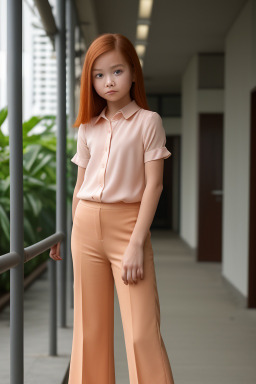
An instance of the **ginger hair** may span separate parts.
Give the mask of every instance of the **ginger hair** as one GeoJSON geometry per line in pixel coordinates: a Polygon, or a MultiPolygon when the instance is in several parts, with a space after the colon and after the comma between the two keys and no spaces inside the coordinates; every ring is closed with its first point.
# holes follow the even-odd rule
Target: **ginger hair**
{"type": "Polygon", "coordinates": [[[82,124],[90,122],[91,118],[98,115],[107,104],[106,100],[99,96],[95,90],[92,83],[92,70],[95,60],[102,54],[113,50],[117,50],[121,53],[135,75],[135,82],[133,82],[130,91],[131,99],[136,101],[137,104],[142,108],[149,110],[146,97],[143,75],[141,65],[136,51],[133,45],[127,37],[117,33],[106,33],[99,36],[92,42],[87,51],[85,58],[81,76],[80,101],[78,115],[73,127],[78,127],[82,124]]]}

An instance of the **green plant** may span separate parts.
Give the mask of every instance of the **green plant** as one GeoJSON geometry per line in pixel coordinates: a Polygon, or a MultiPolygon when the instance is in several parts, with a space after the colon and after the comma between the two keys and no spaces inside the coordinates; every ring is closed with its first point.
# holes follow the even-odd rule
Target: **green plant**
{"type": "MultiPolygon", "coordinates": [[[[56,187],[56,116],[34,116],[22,124],[23,134],[23,186],[24,196],[23,200],[24,208],[24,248],[34,243],[39,241],[55,232],[56,187]],[[41,133],[35,133],[35,128],[40,124],[41,133]]],[[[8,115],[8,109],[4,107],[0,112],[0,228],[1,232],[0,255],[8,253],[10,248],[10,187],[9,164],[10,154],[9,141],[9,137],[2,132],[1,127],[8,115]]],[[[67,136],[67,179],[72,182],[67,182],[67,203],[71,205],[74,179],[71,180],[72,172],[72,165],[70,159],[75,151],[75,140],[67,136]]],[[[35,267],[49,257],[49,252],[45,252],[24,264],[24,276],[28,275],[35,267]]],[[[9,291],[9,271],[0,275],[0,291],[9,291]]]]}

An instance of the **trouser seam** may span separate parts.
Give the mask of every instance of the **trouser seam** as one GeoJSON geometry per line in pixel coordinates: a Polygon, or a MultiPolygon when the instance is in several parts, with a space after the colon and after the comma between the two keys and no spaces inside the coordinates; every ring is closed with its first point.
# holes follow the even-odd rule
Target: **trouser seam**
{"type": "MultiPolygon", "coordinates": [[[[110,381],[110,319],[109,321],[110,316],[108,312],[108,335],[109,333],[108,340],[108,380],[109,384],[111,384],[110,381]]],[[[110,295],[111,293],[109,288],[108,302],[108,308],[110,311],[109,307],[110,301],[110,295]]],[[[109,273],[109,275],[109,286],[110,288],[110,279],[111,277],[109,273]]]]}
{"type": "MultiPolygon", "coordinates": [[[[160,314],[161,316],[160,301],[159,304],[159,325],[156,317],[156,325],[159,341],[161,353],[161,356],[164,369],[165,376],[165,380],[166,384],[168,384],[167,377],[166,369],[164,360],[163,355],[162,345],[161,341],[160,324],[160,314]]],[[[157,291],[157,296],[155,296],[155,316],[157,312],[156,299],[156,298],[158,295],[157,291]]],[[[157,290],[157,286],[156,275],[156,271],[155,274],[155,286],[156,292],[157,290]]],[[[154,269],[155,269],[155,265],[154,264],[154,269]]],[[[154,259],[153,262],[154,263],[154,259]]]]}
{"type": "Polygon", "coordinates": [[[133,322],[132,309],[132,305],[130,289],[131,289],[130,284],[128,284],[129,297],[130,301],[130,305],[131,321],[132,335],[132,339],[133,349],[134,357],[136,372],[137,383],[139,384],[138,371],[137,363],[136,358],[136,354],[134,342],[134,337],[133,322]]]}

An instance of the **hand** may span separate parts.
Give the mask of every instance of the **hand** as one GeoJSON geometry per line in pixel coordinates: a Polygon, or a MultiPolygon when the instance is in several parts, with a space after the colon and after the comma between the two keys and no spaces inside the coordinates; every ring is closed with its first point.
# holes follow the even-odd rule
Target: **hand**
{"type": "Polygon", "coordinates": [[[60,242],[58,242],[58,243],[51,247],[49,255],[53,260],[62,260],[62,259],[60,255],[60,242]]]}
{"type": "Polygon", "coordinates": [[[127,247],[122,260],[122,272],[121,276],[123,280],[126,285],[129,283],[130,284],[137,283],[138,278],[142,279],[144,278],[143,273],[143,261],[144,257],[143,250],[143,246],[136,245],[131,243],[129,243],[128,247],[127,247]]]}

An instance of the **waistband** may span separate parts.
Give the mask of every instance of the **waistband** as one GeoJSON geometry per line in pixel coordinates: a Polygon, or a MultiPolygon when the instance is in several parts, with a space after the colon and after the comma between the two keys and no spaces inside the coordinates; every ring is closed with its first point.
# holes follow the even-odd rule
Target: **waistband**
{"type": "Polygon", "coordinates": [[[141,204],[141,201],[137,202],[128,203],[122,202],[116,202],[110,203],[94,201],[90,200],[80,199],[80,200],[82,204],[92,208],[111,209],[126,209],[139,208],[141,204]]]}

